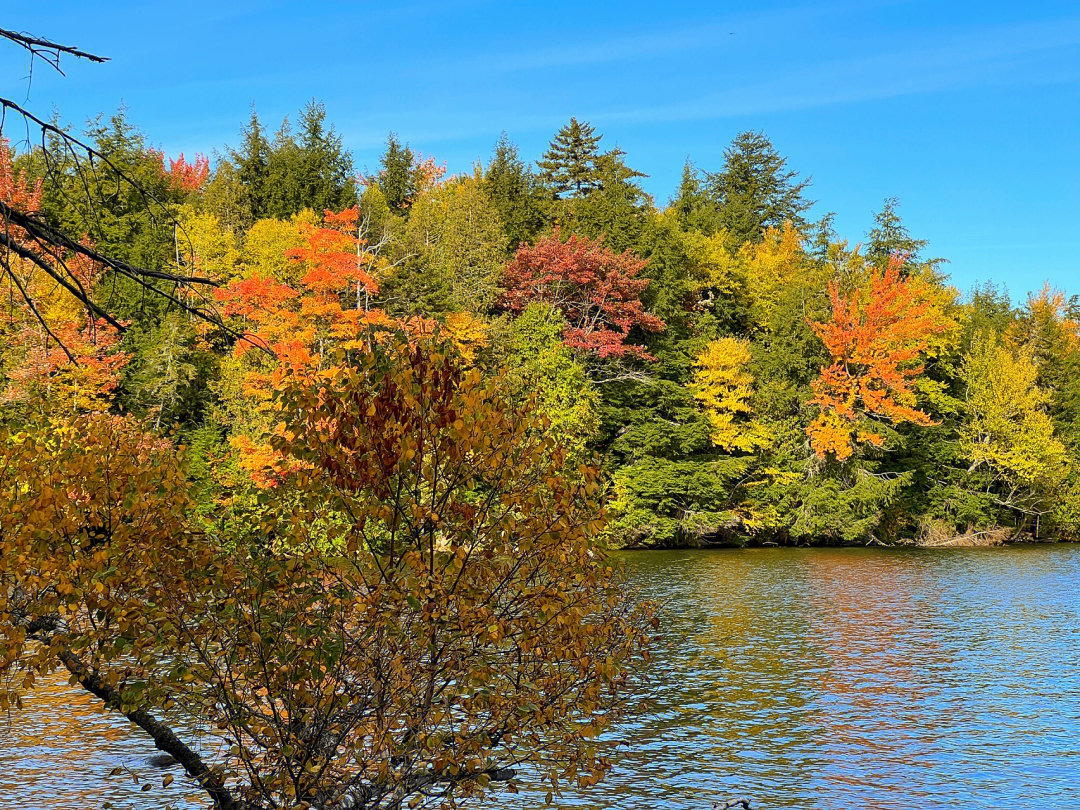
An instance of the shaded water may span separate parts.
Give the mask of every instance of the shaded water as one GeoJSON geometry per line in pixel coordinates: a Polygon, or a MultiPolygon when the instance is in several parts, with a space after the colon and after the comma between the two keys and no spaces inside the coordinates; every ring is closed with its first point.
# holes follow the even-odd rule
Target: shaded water
{"type": "MultiPolygon", "coordinates": [[[[756,808],[820,808],[886,810],[905,808],[1080,807],[1080,546],[1042,546],[996,549],[899,551],[847,549],[645,552],[623,556],[638,587],[663,607],[664,623],[654,654],[651,712],[615,731],[625,746],[618,765],[606,781],[581,793],[567,791],[557,804],[563,807],[704,809],[720,798],[747,796],[756,808]]],[[[143,762],[154,751],[122,722],[89,711],[89,702],[58,687],[37,695],[0,735],[0,807],[97,808],[107,799],[123,810],[163,807],[161,793],[145,794],[129,781],[102,778],[117,764],[154,774],[143,762]]],[[[504,806],[537,807],[539,794],[525,794],[504,806]]],[[[168,801],[179,802],[184,791],[173,785],[168,801]]]]}

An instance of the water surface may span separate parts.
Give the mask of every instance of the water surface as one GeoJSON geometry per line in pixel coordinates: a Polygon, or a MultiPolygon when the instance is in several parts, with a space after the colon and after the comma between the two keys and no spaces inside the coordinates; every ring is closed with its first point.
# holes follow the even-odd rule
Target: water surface
{"type": "MultiPolygon", "coordinates": [[[[988,549],[898,551],[875,549],[781,549],[628,553],[623,556],[635,585],[662,606],[664,624],[655,648],[650,713],[615,730],[623,751],[615,771],[597,787],[563,793],[561,807],[704,810],[716,799],[745,796],[758,808],[897,810],[912,808],[1080,808],[1080,547],[1066,545],[988,549]]],[[[154,775],[144,762],[154,749],[123,721],[91,711],[91,701],[59,686],[34,696],[5,732],[0,726],[0,807],[97,808],[107,799],[119,810],[156,810],[164,805],[160,793],[145,794],[129,779],[103,779],[116,764],[154,775]]],[[[496,801],[507,807],[536,807],[543,793],[496,801]]],[[[178,777],[168,800],[181,804],[185,792],[178,777]]]]}

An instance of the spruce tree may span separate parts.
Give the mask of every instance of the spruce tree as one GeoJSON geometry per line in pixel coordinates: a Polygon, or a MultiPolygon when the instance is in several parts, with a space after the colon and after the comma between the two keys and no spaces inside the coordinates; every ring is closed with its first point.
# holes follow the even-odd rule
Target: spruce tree
{"type": "Polygon", "coordinates": [[[256,218],[275,217],[286,218],[308,207],[321,214],[324,209],[338,210],[356,204],[356,188],[352,173],[352,157],[343,146],[339,134],[325,124],[326,113],[323,105],[313,100],[301,111],[299,137],[293,134],[288,117],[284,119],[272,142],[267,139],[254,109],[248,125],[243,131],[243,142],[238,150],[231,150],[230,158],[241,184],[247,189],[251,213],[256,218]]]}
{"type": "Polygon", "coordinates": [[[243,141],[239,149],[230,151],[230,159],[236,170],[237,177],[242,187],[246,189],[252,216],[257,219],[268,216],[269,212],[267,190],[269,179],[270,145],[257,114],[253,106],[248,124],[242,131],[243,141]]]}
{"type": "Polygon", "coordinates": [[[765,227],[778,227],[790,220],[796,228],[803,229],[807,224],[803,214],[814,204],[803,195],[811,180],[799,178],[796,172],[787,168],[787,160],[777,153],[769,139],[763,133],[749,132],[738,134],[726,151],[723,170],[706,175],[706,187],[719,216],[719,226],[727,230],[732,244],[736,246],[748,241],[760,241],[765,227]]]}
{"type": "Polygon", "coordinates": [[[646,175],[629,167],[624,160],[625,152],[617,147],[598,156],[595,162],[595,186],[584,196],[566,202],[566,221],[573,231],[593,238],[604,237],[606,245],[617,251],[636,248],[651,200],[636,181],[646,175]]]}
{"type": "Polygon", "coordinates": [[[701,175],[688,157],[684,168],[677,196],[670,202],[680,224],[684,228],[712,234],[720,227],[717,213],[703,186],[701,175]]]}
{"type": "Polygon", "coordinates": [[[597,187],[596,164],[599,156],[598,145],[602,137],[587,123],[581,123],[572,117],[569,123],[561,128],[550,144],[542,159],[536,163],[541,170],[543,179],[557,198],[572,197],[578,199],[597,187]]]}
{"type": "Polygon", "coordinates": [[[885,198],[882,210],[874,216],[875,226],[868,234],[867,257],[878,263],[887,263],[891,255],[899,253],[906,257],[906,263],[913,265],[921,262],[920,251],[926,247],[928,241],[913,238],[897,211],[900,202],[895,198],[885,198]]]}
{"type": "Polygon", "coordinates": [[[298,146],[294,137],[288,116],[283,121],[271,144],[266,195],[268,216],[279,218],[286,218],[303,209],[301,182],[302,169],[298,146]]]}
{"type": "Polygon", "coordinates": [[[320,214],[324,209],[341,210],[356,204],[357,198],[356,184],[352,176],[353,165],[351,155],[344,149],[340,135],[333,128],[325,126],[326,112],[323,104],[313,100],[302,111],[300,123],[299,150],[299,186],[301,207],[310,207],[320,214]]]}
{"type": "Polygon", "coordinates": [[[491,160],[484,174],[484,184],[491,202],[503,221],[511,251],[523,242],[531,242],[544,226],[544,203],[540,186],[537,179],[520,158],[516,145],[512,143],[504,132],[497,143],[491,160]]]}
{"type": "Polygon", "coordinates": [[[407,144],[402,145],[395,133],[388,134],[386,149],[380,160],[380,169],[378,173],[378,183],[391,210],[399,214],[404,212],[414,199],[417,191],[414,168],[415,156],[407,144]]]}

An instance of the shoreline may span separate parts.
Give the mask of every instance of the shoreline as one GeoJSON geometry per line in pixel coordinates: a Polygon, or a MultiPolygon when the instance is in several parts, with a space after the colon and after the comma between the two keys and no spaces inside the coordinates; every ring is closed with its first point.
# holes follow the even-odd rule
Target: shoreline
{"type": "Polygon", "coordinates": [[[710,542],[676,545],[655,545],[639,544],[620,546],[612,546],[610,550],[639,552],[658,551],[779,548],[800,549],[871,548],[905,550],[928,550],[951,549],[994,548],[1043,545],[1077,544],[1080,540],[1061,538],[1036,538],[1029,533],[1013,534],[1010,530],[996,529],[979,532],[959,534],[943,537],[905,539],[894,542],[873,541],[867,542],[847,542],[821,539],[809,542],[786,543],[745,541],[710,542]]]}

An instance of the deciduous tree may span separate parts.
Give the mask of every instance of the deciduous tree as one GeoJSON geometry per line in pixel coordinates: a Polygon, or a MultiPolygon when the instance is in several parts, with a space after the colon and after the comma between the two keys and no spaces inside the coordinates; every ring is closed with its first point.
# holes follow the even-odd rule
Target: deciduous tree
{"type": "Polygon", "coordinates": [[[0,568],[0,705],[8,709],[46,673],[62,668],[109,709],[124,715],[178,761],[218,808],[396,808],[462,803],[523,769],[557,788],[565,779],[591,785],[611,766],[606,747],[595,740],[619,710],[629,668],[642,652],[646,617],[627,596],[614,569],[594,542],[602,527],[595,470],[564,476],[559,448],[530,427],[530,406],[509,406],[499,382],[459,370],[452,356],[431,345],[401,343],[348,365],[281,379],[275,449],[291,461],[281,487],[261,503],[253,539],[204,536],[195,527],[175,448],[128,420],[103,416],[56,426],[38,438],[0,434],[0,554],[20,565],[0,568]],[[172,718],[208,727],[228,744],[193,747],[172,718]]]}
{"type": "Polygon", "coordinates": [[[602,242],[573,235],[564,243],[558,230],[554,234],[540,239],[535,246],[522,245],[507,268],[503,280],[506,291],[502,298],[503,307],[518,313],[532,302],[543,302],[559,310],[567,322],[563,338],[569,347],[601,358],[630,356],[651,359],[644,346],[628,342],[633,329],[652,334],[663,330],[664,322],[644,309],[640,298],[650,279],[638,277],[647,263],[627,251],[616,253],[604,246],[602,242]]]}
{"type": "Polygon", "coordinates": [[[843,295],[834,281],[829,287],[833,314],[829,321],[811,324],[833,359],[814,384],[814,404],[821,410],[807,430],[812,446],[820,457],[831,455],[842,461],[850,457],[859,443],[880,447],[885,443],[880,423],[932,425],[932,417],[917,407],[915,382],[923,372],[922,358],[932,337],[946,331],[950,324],[932,304],[921,280],[901,277],[901,258],[896,256],[884,270],[873,270],[868,288],[843,295]]]}

